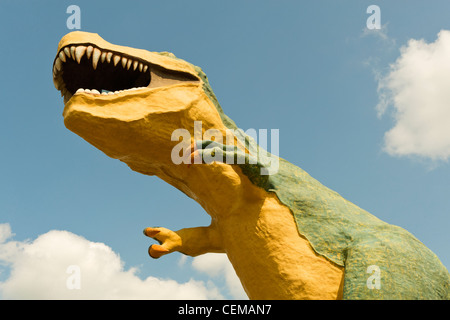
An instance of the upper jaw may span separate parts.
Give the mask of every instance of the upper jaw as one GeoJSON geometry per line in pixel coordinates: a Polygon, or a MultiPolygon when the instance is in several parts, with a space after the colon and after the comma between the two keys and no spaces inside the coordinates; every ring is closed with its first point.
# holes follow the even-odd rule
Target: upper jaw
{"type": "Polygon", "coordinates": [[[77,44],[67,45],[60,49],[54,62],[53,69],[53,81],[56,89],[61,91],[65,104],[74,94],[83,92],[87,93],[98,94],[102,94],[102,89],[110,92],[121,91],[133,88],[144,87],[148,87],[150,83],[150,77],[149,64],[140,59],[131,57],[119,52],[104,50],[93,44],[89,43],[77,44]],[[92,91],[85,91],[79,89],[89,89],[92,91]]]}
{"type": "Polygon", "coordinates": [[[61,39],[53,65],[53,81],[55,86],[64,98],[65,105],[74,94],[84,94],[101,95],[103,91],[103,96],[126,94],[131,90],[168,85],[182,81],[200,81],[193,66],[181,60],[172,58],[144,50],[110,44],[96,34],[77,31],[68,34],[61,39]]]}

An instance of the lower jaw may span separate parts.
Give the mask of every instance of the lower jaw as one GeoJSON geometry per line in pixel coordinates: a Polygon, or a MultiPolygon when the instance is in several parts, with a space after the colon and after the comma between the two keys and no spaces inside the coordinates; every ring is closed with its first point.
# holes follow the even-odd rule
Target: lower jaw
{"type": "Polygon", "coordinates": [[[122,93],[129,93],[133,91],[145,89],[148,89],[148,87],[132,87],[134,88],[120,90],[112,91],[106,90],[102,90],[101,92],[96,89],[89,89],[79,88],[73,95],[69,93],[69,94],[64,95],[64,104],[68,104],[66,103],[74,96],[78,94],[88,94],[94,96],[116,96],[122,93]]]}
{"type": "Polygon", "coordinates": [[[79,88],[76,92],[75,94],[81,93],[85,93],[95,95],[113,95],[118,94],[124,92],[134,91],[135,90],[145,89],[148,87],[133,87],[133,88],[121,90],[114,91],[102,90],[102,92],[100,92],[96,89],[87,89],[79,88]]]}

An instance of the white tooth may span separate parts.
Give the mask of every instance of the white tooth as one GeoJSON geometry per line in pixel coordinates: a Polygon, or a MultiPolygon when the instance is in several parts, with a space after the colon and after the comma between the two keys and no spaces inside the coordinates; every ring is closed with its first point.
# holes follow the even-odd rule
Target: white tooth
{"type": "Polygon", "coordinates": [[[114,65],[115,66],[118,64],[121,59],[121,57],[117,55],[115,55],[113,59],[114,65]]]}
{"type": "Polygon", "coordinates": [[[100,92],[98,90],[94,89],[93,90],[92,88],[91,93],[96,94],[100,94],[100,92]]]}
{"type": "Polygon", "coordinates": [[[128,60],[126,59],[128,58],[122,57],[122,61],[121,59],[123,68],[125,68],[128,60]]]}
{"type": "Polygon", "coordinates": [[[111,91],[106,94],[111,95],[115,94],[113,93],[115,92],[111,92],[111,91]]]}
{"type": "Polygon", "coordinates": [[[69,47],[65,47],[64,50],[65,55],[70,58],[71,58],[70,50],[69,47]]]}
{"type": "Polygon", "coordinates": [[[85,91],[83,92],[87,93],[91,93],[91,90],[89,89],[85,89],[85,91]]]}
{"type": "Polygon", "coordinates": [[[81,93],[86,91],[82,88],[80,88],[75,92],[77,93],[81,93]]]}
{"type": "Polygon", "coordinates": [[[62,68],[62,63],[59,57],[56,59],[56,60],[54,65],[57,71],[60,71],[62,68]]]}
{"type": "Polygon", "coordinates": [[[66,62],[66,58],[63,50],[61,50],[59,54],[59,58],[64,62],[66,62]]]}
{"type": "Polygon", "coordinates": [[[86,51],[86,47],[84,46],[78,46],[75,50],[75,54],[76,60],[79,64],[81,60],[81,59],[85,53],[86,51]]]}
{"type": "Polygon", "coordinates": [[[107,95],[109,93],[105,92],[102,92],[101,95],[107,95]]]}
{"type": "Polygon", "coordinates": [[[118,91],[114,91],[114,94],[118,94],[120,92],[118,91]]]}
{"type": "Polygon", "coordinates": [[[112,52],[108,52],[106,56],[106,59],[109,64],[111,61],[112,56],[113,56],[112,52]]]}
{"type": "Polygon", "coordinates": [[[94,70],[98,67],[97,66],[101,53],[100,49],[94,48],[92,59],[92,63],[94,70]]]}
{"type": "Polygon", "coordinates": [[[139,63],[139,71],[142,72],[143,68],[143,64],[141,63],[139,63]]]}
{"type": "Polygon", "coordinates": [[[92,46],[88,46],[86,52],[87,57],[89,60],[91,56],[94,48],[92,46]]]}
{"type": "Polygon", "coordinates": [[[138,61],[134,61],[133,64],[133,70],[136,70],[138,66],[139,62],[138,61]]]}
{"type": "Polygon", "coordinates": [[[76,60],[75,59],[75,51],[76,47],[75,46],[71,46],[70,49],[70,51],[72,59],[76,60]]]}
{"type": "Polygon", "coordinates": [[[127,69],[129,70],[132,63],[132,61],[130,58],[127,62],[127,69]]]}
{"type": "Polygon", "coordinates": [[[146,72],[148,68],[148,67],[146,64],[143,69],[143,72],[146,72]]]}
{"type": "Polygon", "coordinates": [[[101,62],[103,63],[105,61],[106,55],[108,53],[104,52],[101,54],[101,62]]]}

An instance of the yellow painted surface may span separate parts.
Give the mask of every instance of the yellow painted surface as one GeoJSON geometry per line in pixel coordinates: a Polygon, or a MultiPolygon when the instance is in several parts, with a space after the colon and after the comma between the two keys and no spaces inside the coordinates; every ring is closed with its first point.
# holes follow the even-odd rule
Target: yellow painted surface
{"type": "MultiPolygon", "coordinates": [[[[293,216],[289,209],[280,203],[275,194],[267,192],[251,183],[238,166],[219,163],[191,165],[175,165],[171,159],[171,150],[179,141],[171,141],[171,134],[175,129],[184,128],[193,134],[194,121],[202,121],[203,132],[209,128],[219,129],[225,138],[225,127],[216,109],[203,90],[201,80],[197,83],[185,83],[155,88],[147,88],[112,96],[96,96],[82,93],[74,95],[66,104],[63,115],[66,127],[111,157],[121,160],[134,170],[144,174],[155,175],[179,189],[199,203],[211,217],[211,226],[185,229],[174,232],[164,228],[146,229],[147,234],[162,241],[162,248],[155,246],[149,253],[155,257],[175,251],[194,256],[209,252],[226,252],[250,299],[336,299],[341,297],[343,276],[343,268],[316,254],[306,239],[299,235],[293,216]]],[[[169,69],[195,73],[190,64],[146,51],[109,44],[97,35],[80,32],[73,32],[63,38],[58,48],[71,44],[91,43],[103,48],[142,58],[169,69]]],[[[148,225],[159,224],[154,219],[148,225]]]]}
{"type": "MultiPolygon", "coordinates": [[[[275,194],[267,192],[253,185],[248,179],[238,168],[219,163],[213,164],[215,174],[223,176],[225,171],[228,180],[219,187],[213,183],[206,187],[203,196],[207,198],[212,197],[214,192],[220,195],[212,205],[215,209],[212,213],[223,247],[234,267],[249,297],[253,299],[336,299],[341,298],[343,275],[343,268],[336,265],[315,253],[307,240],[299,235],[292,214],[288,208],[280,203],[275,194]],[[208,188],[214,191],[207,192],[208,188]]],[[[198,168],[192,175],[198,177],[198,187],[204,183],[203,174],[210,175],[210,171],[202,174],[202,169],[198,168]]]]}

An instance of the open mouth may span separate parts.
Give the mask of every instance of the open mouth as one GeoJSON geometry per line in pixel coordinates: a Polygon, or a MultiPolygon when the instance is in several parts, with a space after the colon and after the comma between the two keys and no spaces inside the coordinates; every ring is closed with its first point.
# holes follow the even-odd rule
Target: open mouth
{"type": "Polygon", "coordinates": [[[82,93],[94,95],[116,95],[139,89],[151,88],[168,85],[185,81],[199,81],[199,79],[192,75],[187,73],[177,71],[167,70],[159,66],[151,64],[141,59],[118,52],[104,50],[92,44],[79,44],[62,47],[55,59],[53,67],[53,81],[56,88],[61,91],[61,94],[64,98],[64,103],[68,102],[73,95],[82,93]]]}

